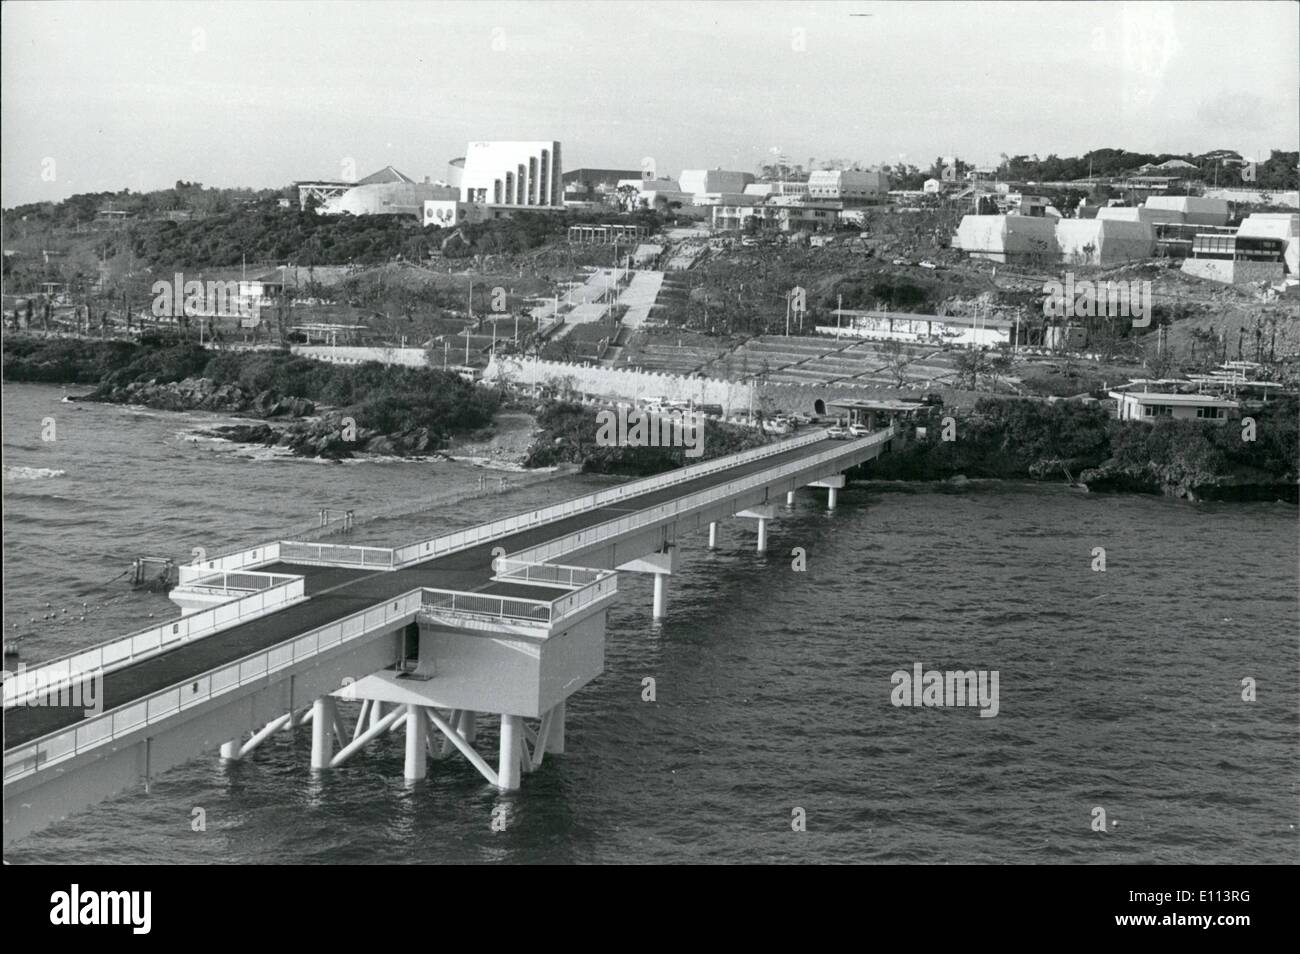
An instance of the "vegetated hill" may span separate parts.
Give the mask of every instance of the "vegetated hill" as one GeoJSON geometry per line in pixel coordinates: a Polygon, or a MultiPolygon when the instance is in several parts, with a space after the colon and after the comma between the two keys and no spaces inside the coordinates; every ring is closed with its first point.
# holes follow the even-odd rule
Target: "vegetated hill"
{"type": "Polygon", "coordinates": [[[1296,499],[1296,480],[1300,465],[1296,399],[1291,396],[1249,413],[1255,421],[1254,440],[1243,439],[1243,427],[1236,421],[1162,420],[1156,423],[1114,420],[1103,405],[1066,401],[1051,403],[1000,398],[980,398],[972,412],[956,421],[956,440],[942,440],[942,428],[929,426],[925,437],[863,466],[863,474],[874,479],[937,480],[953,477],[1060,480],[1077,477],[1093,489],[1161,493],[1193,499],[1296,499]]]}

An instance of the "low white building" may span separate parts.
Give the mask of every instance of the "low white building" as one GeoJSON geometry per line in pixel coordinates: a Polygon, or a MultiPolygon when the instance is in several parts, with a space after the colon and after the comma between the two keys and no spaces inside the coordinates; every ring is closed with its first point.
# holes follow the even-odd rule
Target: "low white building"
{"type": "Polygon", "coordinates": [[[1194,196],[1160,196],[1152,195],[1145,200],[1144,207],[1148,209],[1170,211],[1182,214],[1184,222],[1188,224],[1222,226],[1227,224],[1231,215],[1227,200],[1194,196]]]}
{"type": "Polygon", "coordinates": [[[678,180],[682,191],[692,194],[743,193],[747,185],[754,183],[755,177],[752,173],[715,168],[707,169],[683,170],[678,180]]]}
{"type": "Polygon", "coordinates": [[[1210,420],[1220,422],[1226,421],[1239,407],[1238,402],[1214,395],[1142,391],[1110,391],[1109,396],[1117,402],[1117,419],[1122,420],[1137,420],[1154,421],[1160,418],[1210,420]]]}
{"type": "Polygon", "coordinates": [[[1300,276],[1300,213],[1253,213],[1243,221],[1237,232],[1238,238],[1272,238],[1281,239],[1286,242],[1283,259],[1290,278],[1294,279],[1300,276]]]}
{"type": "Polygon", "coordinates": [[[955,240],[957,246],[972,257],[999,262],[1022,262],[1106,265],[1152,257],[1155,250],[1155,231],[1151,223],[1110,219],[1065,219],[1048,216],[996,215],[965,215],[959,225],[955,240]]]}

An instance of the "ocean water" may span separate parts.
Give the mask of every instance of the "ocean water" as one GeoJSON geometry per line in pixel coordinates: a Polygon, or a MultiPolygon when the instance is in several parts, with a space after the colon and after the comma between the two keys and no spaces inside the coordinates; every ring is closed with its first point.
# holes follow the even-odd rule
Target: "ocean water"
{"type": "MultiPolygon", "coordinates": [[[[851,483],[828,514],[823,491],[804,490],[770,529],[768,554],[756,555],[753,526],[729,520],[712,553],[701,536],[683,540],[682,569],[670,582],[668,620],[652,622],[650,581],[625,573],[608,621],[605,674],[569,699],[566,754],[552,757],[513,794],[499,794],[459,757],[431,764],[427,780],[403,782],[401,736],[388,737],[340,769],[317,776],[309,772],[309,730],[279,734],[239,764],[205,756],[10,847],[5,859],[18,863],[509,862],[1296,862],[1299,858],[1297,508],[1283,504],[1190,504],[1158,498],[1087,495],[1056,486],[974,481],[958,484],[851,483]],[[892,674],[922,668],[998,672],[998,711],[894,706],[892,674]],[[1255,702],[1242,701],[1244,679],[1254,680],[1255,702]],[[198,808],[207,830],[192,830],[198,808]]],[[[356,538],[397,543],[577,495],[609,482],[571,476],[499,493],[478,493],[479,469],[433,462],[314,463],[193,437],[216,417],[64,403],[59,387],[4,385],[4,627],[33,661],[139,628],[176,611],[161,593],[133,590],[118,576],[134,557],[248,545],[315,523],[318,506],[353,507],[359,516],[423,502],[424,512],[361,525],[356,538]],[[42,420],[53,416],[57,440],[41,441],[42,420]]],[[[481,717],[478,748],[494,763],[497,726],[481,717]]]]}

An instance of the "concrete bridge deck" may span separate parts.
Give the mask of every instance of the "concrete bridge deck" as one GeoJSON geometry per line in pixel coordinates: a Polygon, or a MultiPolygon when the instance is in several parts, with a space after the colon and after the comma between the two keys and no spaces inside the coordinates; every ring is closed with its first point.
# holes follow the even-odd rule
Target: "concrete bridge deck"
{"type": "MultiPolygon", "coordinates": [[[[304,576],[307,600],[104,674],[102,708],[107,712],[254,652],[292,639],[297,635],[421,587],[525,597],[538,595],[535,587],[494,581],[491,565],[494,547],[513,553],[683,497],[807,458],[836,446],[826,441],[818,441],[756,460],[748,461],[691,480],[637,494],[607,505],[486,541],[476,546],[393,571],[282,563],[259,567],[260,571],[304,576]]],[[[5,709],[4,746],[6,751],[82,721],[82,711],[71,707],[17,706],[5,709]]]]}

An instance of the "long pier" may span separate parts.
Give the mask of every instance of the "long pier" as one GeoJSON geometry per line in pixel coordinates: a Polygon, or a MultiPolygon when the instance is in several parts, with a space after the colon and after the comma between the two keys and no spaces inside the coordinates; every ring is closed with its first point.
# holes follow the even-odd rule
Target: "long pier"
{"type": "Polygon", "coordinates": [[[279,729],[312,723],[312,768],[324,770],[341,764],[384,732],[406,730],[405,777],[422,778],[429,762],[459,752],[492,784],[506,790],[519,788],[522,776],[564,749],[564,700],[603,671],[606,611],[616,596],[619,571],[654,574],[654,616],[663,618],[680,536],[707,529],[713,548],[719,521],[732,517],[757,521],[759,551],[766,549],[768,523],[777,516],[776,500],[806,486],[826,488],[831,509],[846,470],[885,452],[896,433],[892,425],[860,439],[835,442],[820,431],[398,548],[277,541],[182,569],[172,597],[187,612],[179,619],[8,675],[4,687],[4,839],[6,843],[122,791],[139,787],[167,769],[218,748],[225,759],[241,758],[279,729]],[[501,717],[499,750],[494,769],[475,747],[477,719],[486,713],[501,717]],[[98,679],[96,712],[86,711],[75,688],[98,679]],[[346,726],[337,702],[360,702],[354,727],[346,726]]]}

